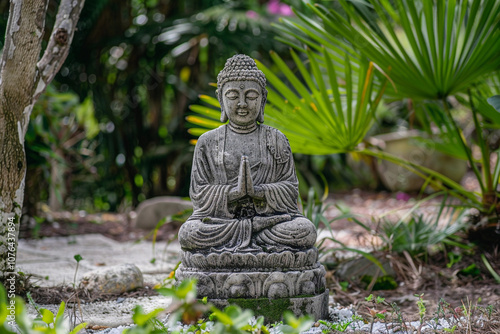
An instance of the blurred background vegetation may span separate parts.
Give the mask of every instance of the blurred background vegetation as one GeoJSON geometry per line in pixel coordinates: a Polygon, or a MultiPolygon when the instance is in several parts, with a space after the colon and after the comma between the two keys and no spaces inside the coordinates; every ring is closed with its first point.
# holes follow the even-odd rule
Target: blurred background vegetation
{"type": "MultiPolygon", "coordinates": [[[[373,172],[376,158],[392,161],[424,177],[437,190],[449,190],[466,204],[486,213],[500,212],[496,187],[500,173],[500,163],[489,167],[491,156],[498,154],[498,131],[500,118],[486,99],[500,92],[497,70],[500,65],[498,35],[500,5],[491,0],[429,2],[423,1],[318,1],[319,7],[307,0],[86,0],[70,53],[55,82],[35,107],[26,140],[28,163],[25,208],[34,216],[38,202],[47,202],[53,210],[128,211],[147,198],[162,195],[188,196],[190,169],[196,135],[218,125],[213,83],[227,58],[237,53],[245,53],[258,60],[270,83],[269,104],[266,109],[266,123],[280,128],[289,138],[294,152],[303,195],[311,187],[336,191],[360,187],[382,189],[382,185],[373,172]],[[469,163],[481,187],[479,195],[412,161],[405,161],[378,150],[377,143],[366,139],[371,135],[415,128],[428,134],[420,136],[420,145],[448,153],[469,163]],[[212,106],[212,110],[200,105],[200,101],[212,106]],[[344,153],[355,151],[354,159],[344,153]]],[[[9,5],[3,1],[0,5],[0,36],[4,35],[9,5]]],[[[49,21],[54,19],[57,0],[49,2],[49,21]]]]}
{"type": "MultiPolygon", "coordinates": [[[[53,84],[35,107],[26,140],[28,164],[25,204],[29,213],[34,214],[38,202],[48,202],[52,210],[123,211],[135,206],[144,199],[160,195],[188,196],[190,169],[193,147],[189,142],[194,137],[187,132],[185,119],[189,105],[197,102],[199,93],[213,95],[214,89],[210,84],[215,81],[227,58],[237,53],[244,53],[269,64],[269,50],[285,54],[288,47],[275,39],[275,29],[270,25],[281,17],[293,15],[289,5],[305,8],[304,4],[297,0],[282,2],[275,0],[250,1],[192,0],[181,1],[165,0],[87,0],[81,16],[69,56],[53,84]]],[[[1,7],[0,35],[4,36],[8,15],[8,3],[4,1],[1,7]]],[[[55,15],[57,3],[49,0],[49,28],[55,15]]],[[[311,165],[311,159],[305,159],[298,164],[311,165]]]]}

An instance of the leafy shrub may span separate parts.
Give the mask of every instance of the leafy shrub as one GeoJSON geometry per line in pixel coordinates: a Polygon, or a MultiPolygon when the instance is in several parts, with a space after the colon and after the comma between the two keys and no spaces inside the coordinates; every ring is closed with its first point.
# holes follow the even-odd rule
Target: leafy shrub
{"type": "Polygon", "coordinates": [[[39,317],[32,320],[27,314],[25,303],[22,298],[16,297],[7,299],[7,295],[4,287],[0,283],[0,333],[13,334],[19,333],[24,334],[35,334],[39,333],[54,334],[75,334],[85,327],[86,323],[80,324],[70,331],[70,327],[69,320],[64,317],[65,303],[62,302],[56,315],[47,309],[39,308],[39,317]]]}

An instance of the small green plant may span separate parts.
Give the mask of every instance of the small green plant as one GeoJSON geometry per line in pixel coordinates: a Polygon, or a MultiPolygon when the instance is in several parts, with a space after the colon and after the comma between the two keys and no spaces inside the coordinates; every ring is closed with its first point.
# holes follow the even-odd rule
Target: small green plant
{"type": "Polygon", "coordinates": [[[156,318],[160,313],[165,311],[164,309],[158,308],[148,313],[145,313],[141,306],[137,305],[134,309],[132,319],[137,326],[124,330],[124,334],[147,334],[156,332],[167,328],[160,322],[156,318]]]}
{"type": "Polygon", "coordinates": [[[462,254],[454,252],[449,252],[448,255],[449,262],[447,264],[447,268],[450,268],[455,264],[459,263],[462,259],[462,254]]]}
{"type": "Polygon", "coordinates": [[[253,316],[253,312],[250,310],[243,310],[239,307],[235,305],[230,305],[222,311],[214,307],[211,308],[212,313],[209,318],[210,320],[215,321],[215,324],[210,332],[215,334],[234,333],[253,333],[254,331],[258,332],[269,333],[268,329],[264,325],[264,318],[260,317],[252,324],[249,323],[253,316]]]}
{"type": "Polygon", "coordinates": [[[343,321],[339,323],[333,323],[328,321],[320,320],[319,319],[319,323],[327,327],[327,328],[322,330],[322,333],[330,333],[330,331],[332,331],[345,332],[348,328],[355,320],[354,315],[351,319],[343,321]]]}
{"type": "Polygon", "coordinates": [[[79,264],[82,259],[83,261],[83,257],[79,254],[75,254],[77,255],[74,255],[74,258],[77,263],[75,270],[73,283],[73,287],[76,288],[76,278],[79,267],[79,264]]]}
{"type": "Polygon", "coordinates": [[[425,303],[423,299],[424,294],[415,294],[415,297],[418,297],[417,304],[417,305],[419,312],[419,316],[420,324],[418,332],[421,332],[421,329],[424,324],[424,320],[426,315],[427,310],[426,309],[425,303]]]}
{"type": "Polygon", "coordinates": [[[20,297],[11,298],[7,299],[7,295],[3,285],[0,284],[0,333],[13,334],[19,333],[24,334],[36,334],[40,333],[51,334],[76,334],[87,325],[83,322],[70,331],[70,324],[68,319],[64,317],[65,303],[61,302],[57,315],[46,309],[42,308],[36,308],[40,315],[33,320],[27,315],[26,310],[25,303],[20,297]]]}
{"type": "MultiPolygon", "coordinates": [[[[153,265],[156,261],[156,248],[157,238],[158,232],[162,226],[168,223],[176,223],[181,224],[185,222],[193,212],[193,209],[186,209],[175,214],[167,216],[163,218],[158,222],[153,230],[149,233],[137,240],[136,239],[136,244],[144,240],[148,240],[151,236],[152,240],[152,251],[153,257],[150,261],[153,265]]],[[[177,235],[175,235],[167,241],[166,246],[167,247],[175,240],[177,239],[177,235]]]]}
{"type": "Polygon", "coordinates": [[[283,314],[285,324],[279,327],[282,332],[286,334],[298,334],[307,330],[311,328],[311,326],[314,322],[310,316],[304,316],[297,318],[290,312],[288,311],[283,314]]]}
{"type": "Polygon", "coordinates": [[[393,302],[392,304],[391,302],[392,314],[392,322],[396,324],[398,326],[395,326],[394,330],[395,332],[397,327],[401,332],[406,334],[409,333],[409,330],[405,320],[402,312],[400,308],[397,304],[397,303],[393,302]]]}
{"type": "MultiPolygon", "coordinates": [[[[442,194],[443,193],[437,193],[417,203],[402,217],[395,223],[383,218],[379,230],[385,249],[391,251],[398,253],[408,252],[411,256],[422,256],[427,257],[429,248],[439,245],[449,245],[468,249],[467,245],[458,241],[455,237],[456,233],[466,228],[468,224],[465,210],[457,209],[448,205],[446,195],[441,203],[437,215],[432,217],[427,217],[417,213],[417,209],[425,202],[442,194]]],[[[450,258],[450,263],[454,260],[450,258]]]]}
{"type": "Polygon", "coordinates": [[[372,293],[367,297],[365,297],[365,301],[372,307],[366,307],[368,311],[367,314],[370,318],[370,333],[372,333],[374,324],[376,319],[383,321],[387,324],[387,311],[388,313],[387,307],[390,306],[383,297],[377,296],[376,298],[372,293]],[[382,305],[383,309],[379,310],[382,305]]]}
{"type": "Polygon", "coordinates": [[[489,262],[484,254],[481,254],[481,258],[484,264],[488,270],[495,280],[496,282],[500,284],[500,276],[493,268],[489,262]]]}

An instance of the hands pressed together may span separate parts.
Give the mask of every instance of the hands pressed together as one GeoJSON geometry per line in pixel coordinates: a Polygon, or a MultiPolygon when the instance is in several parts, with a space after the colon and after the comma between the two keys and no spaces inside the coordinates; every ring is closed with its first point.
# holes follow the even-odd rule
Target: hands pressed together
{"type": "Polygon", "coordinates": [[[238,179],[237,185],[232,188],[229,192],[228,197],[230,202],[238,200],[246,196],[248,196],[254,199],[264,199],[265,196],[264,191],[261,186],[254,186],[253,183],[249,161],[247,156],[242,156],[239,170],[238,179]]]}

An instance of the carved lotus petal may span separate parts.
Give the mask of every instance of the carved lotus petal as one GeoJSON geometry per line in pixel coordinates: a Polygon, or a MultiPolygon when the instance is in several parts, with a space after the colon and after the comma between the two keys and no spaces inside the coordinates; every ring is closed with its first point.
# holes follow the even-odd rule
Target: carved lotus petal
{"type": "Polygon", "coordinates": [[[293,266],[294,262],[294,257],[293,253],[289,251],[284,251],[286,252],[281,253],[280,267],[283,268],[289,268],[293,266]]]}
{"type": "Polygon", "coordinates": [[[198,274],[200,275],[196,275],[197,281],[198,279],[197,286],[197,294],[200,298],[207,297],[215,297],[215,285],[211,278],[208,276],[204,274],[198,274]]]}
{"type": "Polygon", "coordinates": [[[263,291],[266,296],[270,298],[282,298],[293,294],[291,287],[287,282],[287,274],[280,272],[274,272],[266,279],[263,285],[263,291]]]}
{"type": "Polygon", "coordinates": [[[212,268],[213,268],[217,267],[218,257],[216,254],[212,253],[206,257],[206,258],[208,265],[212,268]]]}
{"type": "Polygon", "coordinates": [[[258,266],[262,267],[266,267],[266,260],[269,254],[265,253],[258,253],[256,257],[258,261],[258,266]]]}
{"type": "Polygon", "coordinates": [[[280,254],[274,253],[270,253],[265,260],[265,266],[271,268],[279,268],[281,265],[281,258],[280,254]]]}
{"type": "Polygon", "coordinates": [[[204,256],[200,254],[193,254],[191,257],[191,261],[194,267],[199,268],[205,269],[207,267],[207,263],[204,256]]]}
{"type": "Polygon", "coordinates": [[[255,297],[255,288],[253,283],[251,279],[248,275],[244,274],[231,274],[223,284],[223,289],[222,294],[223,292],[225,298],[230,297],[255,297]]]}
{"type": "Polygon", "coordinates": [[[311,271],[304,271],[300,276],[297,281],[296,286],[296,291],[297,291],[301,294],[307,295],[310,294],[314,294],[315,290],[316,290],[315,277],[315,272],[311,271]]]}
{"type": "Polygon", "coordinates": [[[218,266],[222,268],[224,268],[232,266],[232,254],[228,252],[223,252],[219,257],[218,262],[218,266]]]}
{"type": "Polygon", "coordinates": [[[299,252],[295,253],[295,260],[294,267],[298,268],[306,266],[307,256],[305,252],[299,252]]]}
{"type": "Polygon", "coordinates": [[[311,249],[307,251],[307,266],[311,266],[315,264],[316,262],[317,256],[317,252],[313,249],[311,249]]]}
{"type": "Polygon", "coordinates": [[[237,254],[233,254],[232,262],[234,267],[237,268],[246,268],[247,258],[246,254],[236,253],[237,254]]]}
{"type": "Polygon", "coordinates": [[[259,267],[259,263],[258,259],[255,255],[251,254],[246,254],[247,262],[247,267],[250,268],[250,269],[259,267]]]}

